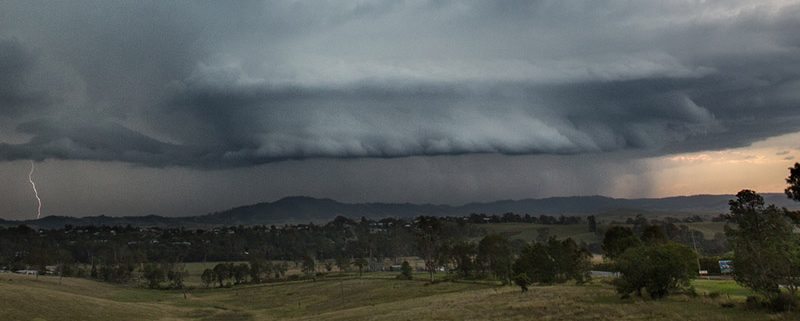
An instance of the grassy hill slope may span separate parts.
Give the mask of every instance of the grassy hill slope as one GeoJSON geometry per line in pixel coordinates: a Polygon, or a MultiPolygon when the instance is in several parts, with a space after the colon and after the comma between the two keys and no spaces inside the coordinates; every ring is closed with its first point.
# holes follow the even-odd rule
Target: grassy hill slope
{"type": "MultiPolygon", "coordinates": [[[[245,286],[223,289],[197,289],[190,291],[186,300],[181,291],[158,291],[111,285],[88,280],[64,278],[61,285],[56,277],[38,277],[0,274],[0,320],[196,320],[203,321],[226,320],[511,320],[720,320],[791,319],[795,315],[768,315],[762,311],[748,311],[741,308],[720,308],[718,299],[674,296],[662,301],[639,300],[627,301],[618,298],[609,284],[599,280],[585,286],[565,285],[534,287],[526,294],[520,294],[517,288],[481,284],[445,282],[431,285],[421,281],[403,281],[391,279],[392,274],[370,274],[364,278],[331,278],[314,282],[298,282],[245,286]]],[[[742,290],[729,281],[703,281],[696,284],[701,292],[705,288],[716,290],[729,288],[741,295],[742,290]]]]}

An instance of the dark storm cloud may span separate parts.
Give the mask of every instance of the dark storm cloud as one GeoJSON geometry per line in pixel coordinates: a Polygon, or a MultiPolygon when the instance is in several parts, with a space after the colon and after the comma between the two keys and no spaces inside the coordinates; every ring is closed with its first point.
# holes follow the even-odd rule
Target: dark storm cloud
{"type": "Polygon", "coordinates": [[[16,116],[26,109],[38,109],[39,107],[48,103],[47,97],[48,93],[36,90],[27,86],[28,76],[33,68],[36,61],[36,57],[16,39],[0,37],[0,116],[16,116]]]}
{"type": "Polygon", "coordinates": [[[387,1],[342,3],[274,1],[228,4],[98,2],[59,4],[49,9],[25,2],[0,4],[0,72],[0,116],[11,120],[28,142],[0,142],[0,159],[70,159],[120,161],[151,166],[236,167],[291,159],[385,157],[470,154],[577,154],[636,149],[648,155],[742,146],[767,137],[800,130],[800,35],[800,7],[795,4],[732,2],[663,3],[526,1],[514,2],[387,1]],[[48,71],[62,75],[55,80],[41,80],[48,71]]]}

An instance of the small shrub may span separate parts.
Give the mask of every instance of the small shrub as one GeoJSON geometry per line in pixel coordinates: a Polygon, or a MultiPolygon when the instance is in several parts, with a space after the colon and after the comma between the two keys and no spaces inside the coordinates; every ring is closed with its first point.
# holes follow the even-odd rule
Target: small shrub
{"type": "Polygon", "coordinates": [[[721,295],[721,293],[717,291],[713,291],[709,293],[708,292],[707,296],[712,299],[716,299],[720,297],[721,295]]]}
{"type": "Polygon", "coordinates": [[[404,261],[401,266],[401,271],[400,275],[397,276],[398,279],[411,280],[412,278],[412,269],[410,265],[407,261],[404,261]]]}
{"type": "Polygon", "coordinates": [[[515,276],[513,280],[515,284],[516,284],[521,288],[521,292],[524,293],[528,291],[528,287],[531,283],[531,281],[529,277],[524,273],[520,273],[515,276]]]}

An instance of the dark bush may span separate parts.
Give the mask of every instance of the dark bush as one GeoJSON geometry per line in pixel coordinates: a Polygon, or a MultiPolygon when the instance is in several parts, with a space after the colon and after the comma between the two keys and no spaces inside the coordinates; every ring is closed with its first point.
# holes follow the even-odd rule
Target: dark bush
{"type": "Polygon", "coordinates": [[[686,246],[674,243],[667,243],[629,248],[615,260],[622,276],[615,281],[617,291],[624,296],[634,293],[640,297],[645,289],[652,299],[662,298],[674,290],[686,289],[689,285],[689,280],[695,276],[694,268],[692,263],[695,262],[695,254],[686,246]]]}
{"type": "Polygon", "coordinates": [[[782,292],[778,295],[777,295],[770,299],[769,304],[769,308],[773,311],[778,312],[782,312],[796,310],[798,303],[797,299],[793,294],[782,292]]]}
{"type": "Polygon", "coordinates": [[[766,305],[761,298],[760,298],[756,296],[748,296],[746,299],[745,303],[745,307],[752,310],[764,308],[766,305]]]}

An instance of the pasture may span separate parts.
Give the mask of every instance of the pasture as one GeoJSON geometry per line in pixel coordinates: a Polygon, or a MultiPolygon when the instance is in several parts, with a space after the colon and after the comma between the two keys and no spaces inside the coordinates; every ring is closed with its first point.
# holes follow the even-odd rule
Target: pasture
{"type": "Polygon", "coordinates": [[[442,282],[431,284],[423,281],[424,275],[410,281],[395,280],[393,273],[370,273],[361,278],[350,275],[332,276],[314,281],[284,282],[208,289],[196,287],[187,291],[150,290],[128,286],[115,285],[77,278],[37,277],[0,273],[0,320],[87,320],[195,320],[199,321],[228,320],[512,320],[544,319],[553,320],[793,320],[795,314],[769,314],[764,311],[745,310],[741,304],[732,308],[724,308],[720,305],[724,300],[742,301],[747,292],[730,281],[695,280],[698,296],[676,295],[663,300],[620,299],[606,279],[596,279],[589,284],[580,286],[570,284],[532,287],[529,293],[523,294],[515,287],[483,283],[457,282],[442,282]],[[713,298],[703,293],[720,292],[720,296],[713,298]]]}

